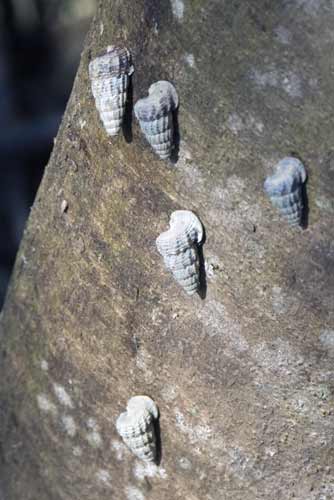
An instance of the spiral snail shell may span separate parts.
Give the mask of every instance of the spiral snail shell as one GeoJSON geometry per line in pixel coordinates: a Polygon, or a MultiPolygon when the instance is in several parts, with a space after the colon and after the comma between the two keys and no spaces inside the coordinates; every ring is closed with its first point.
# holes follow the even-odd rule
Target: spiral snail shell
{"type": "Polygon", "coordinates": [[[96,106],[105,129],[108,135],[113,136],[117,135],[122,125],[125,109],[130,76],[134,70],[131,60],[131,55],[128,49],[110,46],[104,54],[91,61],[89,65],[89,73],[91,81],[91,86],[96,106]]]}
{"type": "Polygon", "coordinates": [[[178,95],[173,85],[167,81],[159,81],[149,86],[148,96],[140,100],[135,104],[134,109],[135,114],[139,122],[142,131],[155,152],[160,158],[165,160],[170,158],[174,144],[174,138],[173,115],[178,106],[178,95]]]}
{"type": "Polygon", "coordinates": [[[163,256],[166,267],[173,275],[175,279],[183,288],[187,294],[192,295],[200,289],[200,267],[198,247],[202,242],[203,238],[203,227],[200,221],[196,215],[190,211],[184,210],[177,210],[172,213],[170,219],[170,226],[169,230],[163,233],[157,238],[156,243],[159,253],[163,256]]]}
{"type": "Polygon", "coordinates": [[[264,189],[272,202],[273,206],[277,208],[290,225],[294,226],[298,225],[302,225],[304,214],[303,183],[305,183],[307,176],[305,168],[301,161],[294,157],[286,157],[279,161],[275,168],[275,173],[271,176],[267,177],[264,184],[264,189]]]}
{"type": "Polygon", "coordinates": [[[152,399],[147,396],[139,395],[129,399],[126,412],[121,413],[116,422],[116,427],[119,434],[125,443],[134,454],[139,458],[148,462],[156,463],[157,459],[157,442],[155,430],[155,422],[159,416],[159,411],[157,406],[152,399]]]}

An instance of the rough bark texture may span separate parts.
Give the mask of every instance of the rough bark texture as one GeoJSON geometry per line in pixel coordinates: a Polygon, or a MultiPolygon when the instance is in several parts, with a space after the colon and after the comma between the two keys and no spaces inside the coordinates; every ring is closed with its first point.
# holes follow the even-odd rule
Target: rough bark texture
{"type": "Polygon", "coordinates": [[[280,499],[321,500],[334,498],[333,451],[334,326],[333,321],[334,251],[333,42],[334,4],[328,0],[258,0],[246,3],[242,0],[106,0],[101,3],[86,44],[73,92],[22,242],[2,318],[1,409],[1,480],[5,500],[63,500],[146,499],[229,500],[280,499]],[[88,76],[88,60],[111,43],[125,45],[132,51],[135,64],[133,102],[147,93],[148,86],[158,78],[173,81],[180,95],[179,124],[180,139],[179,158],[174,166],[158,160],[142,137],[137,124],[129,116],[125,133],[114,139],[107,138],[93,103],[88,76]],[[155,247],[155,238],[166,226],[173,209],[194,209],[206,227],[207,298],[188,298],[168,274],[155,247]],[[308,170],[309,225],[305,232],[288,228],[263,194],[263,180],[278,159],[292,152],[303,158],[308,170]],[[117,437],[115,421],[131,395],[148,393],[160,407],[162,458],[160,467],[146,466],[134,458],[117,437]],[[69,204],[65,213],[61,209],[63,199],[69,204]]]}

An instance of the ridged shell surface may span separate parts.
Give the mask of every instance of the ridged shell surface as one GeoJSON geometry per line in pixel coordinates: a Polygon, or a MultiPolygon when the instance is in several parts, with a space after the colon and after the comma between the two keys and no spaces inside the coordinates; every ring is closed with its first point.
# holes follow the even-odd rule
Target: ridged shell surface
{"type": "Polygon", "coordinates": [[[272,204],[277,208],[290,225],[302,225],[304,211],[303,186],[307,178],[307,174],[304,166],[299,159],[292,157],[287,157],[279,161],[276,166],[274,174],[266,179],[264,185],[264,189],[271,200],[272,204]]]}
{"type": "Polygon", "coordinates": [[[171,271],[175,279],[190,296],[198,291],[200,287],[200,267],[198,249],[198,245],[203,241],[203,227],[200,221],[196,215],[190,211],[183,210],[179,210],[172,213],[170,220],[170,226],[169,230],[163,233],[157,238],[156,243],[159,253],[163,256],[165,265],[169,271],[171,271]]]}
{"type": "Polygon", "coordinates": [[[177,93],[173,85],[167,81],[158,81],[150,86],[148,93],[148,97],[141,99],[135,104],[134,109],[135,114],[140,124],[143,133],[157,155],[162,159],[168,159],[171,155],[174,143],[173,116],[173,112],[178,108],[178,98],[177,93]]]}
{"type": "Polygon", "coordinates": [[[106,131],[111,136],[117,135],[121,127],[125,111],[127,96],[127,91],[129,84],[129,78],[134,70],[132,65],[130,52],[125,48],[120,48],[112,46],[108,48],[106,53],[94,59],[89,65],[89,71],[92,91],[95,101],[96,107],[98,110],[106,131]]]}
{"type": "Polygon", "coordinates": [[[139,458],[145,461],[156,463],[157,457],[157,450],[155,428],[155,423],[154,421],[158,419],[159,413],[157,406],[152,399],[147,396],[140,395],[131,398],[128,402],[127,407],[127,411],[121,414],[117,419],[116,426],[118,432],[129,449],[139,458]]]}

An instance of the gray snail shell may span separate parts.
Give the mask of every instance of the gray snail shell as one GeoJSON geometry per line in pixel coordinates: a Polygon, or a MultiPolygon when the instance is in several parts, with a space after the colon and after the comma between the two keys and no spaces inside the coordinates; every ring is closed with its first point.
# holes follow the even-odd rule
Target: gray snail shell
{"type": "Polygon", "coordinates": [[[149,86],[148,97],[141,99],[135,104],[134,109],[135,114],[139,122],[142,131],[155,152],[160,158],[165,160],[170,158],[174,144],[173,113],[178,108],[178,95],[173,85],[167,81],[159,81],[149,86]]]}
{"type": "Polygon", "coordinates": [[[113,136],[117,135],[122,125],[125,109],[130,76],[134,70],[131,60],[131,55],[128,49],[112,46],[107,49],[107,52],[91,61],[89,65],[89,72],[92,91],[99,114],[108,135],[113,136]]]}
{"type": "Polygon", "coordinates": [[[170,218],[170,229],[159,236],[156,241],[157,248],[159,252],[163,257],[167,269],[172,272],[175,279],[183,288],[187,294],[192,295],[200,289],[200,267],[198,249],[198,245],[203,241],[203,227],[200,221],[196,215],[190,211],[184,210],[179,210],[173,212],[170,218]]]}
{"type": "Polygon", "coordinates": [[[266,179],[264,185],[264,189],[271,201],[274,207],[276,207],[291,226],[302,225],[304,213],[303,184],[306,182],[307,174],[304,166],[299,159],[292,157],[286,157],[279,161],[275,168],[275,173],[266,179]]]}
{"type": "Polygon", "coordinates": [[[130,398],[127,404],[127,410],[119,416],[116,422],[116,427],[119,434],[130,450],[139,458],[148,462],[156,463],[157,459],[157,442],[155,430],[155,422],[159,416],[159,411],[157,406],[152,399],[147,396],[140,395],[130,398]]]}

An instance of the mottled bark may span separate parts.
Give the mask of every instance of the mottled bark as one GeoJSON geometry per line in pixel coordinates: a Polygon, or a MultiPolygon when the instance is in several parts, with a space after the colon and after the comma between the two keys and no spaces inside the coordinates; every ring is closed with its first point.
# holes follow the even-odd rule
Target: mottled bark
{"type": "Polygon", "coordinates": [[[327,499],[334,498],[333,449],[334,326],[333,322],[334,262],[333,185],[334,181],[333,114],[333,3],[325,0],[245,1],[233,0],[104,0],[100,6],[88,38],[70,101],[21,244],[2,319],[1,405],[1,482],[6,500],[86,500],[123,499],[186,500],[327,499]],[[89,59],[110,43],[128,46],[134,57],[133,100],[146,95],[148,86],[158,78],[173,81],[180,95],[179,123],[180,143],[178,163],[169,165],[155,157],[129,113],[124,133],[114,139],[107,138],[95,109],[89,85],[88,68],[89,59]],[[155,247],[155,238],[166,226],[173,209],[194,209],[206,227],[207,298],[188,298],[168,274],[155,247]],[[304,231],[288,228],[263,194],[263,181],[279,158],[293,152],[303,159],[308,171],[309,227],[304,231]],[[115,430],[115,420],[131,395],[148,393],[160,407],[162,458],[159,468],[142,465],[122,444],[115,430]]]}

